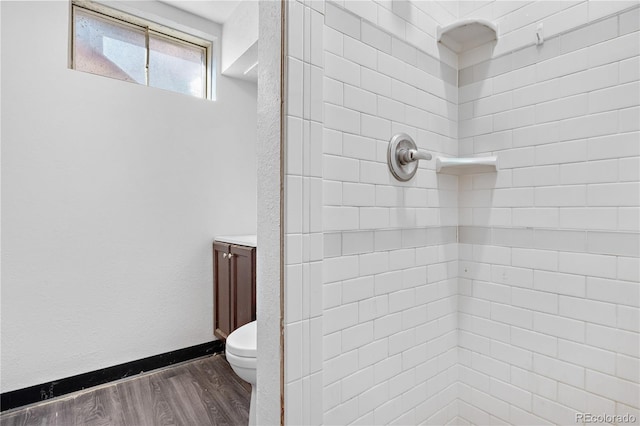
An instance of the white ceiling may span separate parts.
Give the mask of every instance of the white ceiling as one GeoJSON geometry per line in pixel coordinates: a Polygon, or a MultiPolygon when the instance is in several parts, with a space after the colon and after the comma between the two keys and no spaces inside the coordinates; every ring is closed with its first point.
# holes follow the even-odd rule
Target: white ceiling
{"type": "Polygon", "coordinates": [[[226,21],[237,6],[242,0],[162,0],[162,1],[175,7],[218,23],[222,24],[226,21]]]}

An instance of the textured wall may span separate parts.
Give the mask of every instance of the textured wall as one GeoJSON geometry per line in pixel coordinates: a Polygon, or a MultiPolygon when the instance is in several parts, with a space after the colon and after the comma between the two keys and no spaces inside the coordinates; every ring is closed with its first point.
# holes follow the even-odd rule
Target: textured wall
{"type": "MultiPolygon", "coordinates": [[[[219,76],[216,103],[68,69],[69,2],[56,2],[2,2],[2,388],[4,392],[206,342],[212,340],[212,266],[211,243],[215,235],[256,232],[255,125],[256,95],[256,86],[219,76]]],[[[158,3],[157,12],[168,8],[175,20],[186,14],[185,24],[201,23],[200,31],[220,32],[217,25],[158,3]]]]}
{"type": "Polygon", "coordinates": [[[258,382],[256,414],[257,424],[272,425],[279,424],[281,417],[281,356],[280,333],[281,303],[281,166],[281,75],[282,11],[280,2],[271,1],[259,3],[259,37],[260,41],[259,58],[258,95],[258,138],[260,142],[257,146],[258,207],[257,230],[258,244],[260,248],[257,252],[257,335],[260,354],[257,360],[257,378],[258,382]]]}

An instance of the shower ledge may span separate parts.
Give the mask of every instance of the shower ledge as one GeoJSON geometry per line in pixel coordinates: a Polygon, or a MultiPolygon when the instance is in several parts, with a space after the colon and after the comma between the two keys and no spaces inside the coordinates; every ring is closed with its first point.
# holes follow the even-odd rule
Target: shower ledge
{"type": "Polygon", "coordinates": [[[497,25],[485,19],[472,18],[470,19],[463,19],[443,27],[438,25],[437,32],[437,41],[441,43],[453,51],[459,54],[494,40],[497,40],[498,34],[498,29],[497,25]]]}
{"type": "Polygon", "coordinates": [[[496,156],[480,157],[455,158],[449,157],[439,157],[436,158],[436,172],[441,173],[457,175],[494,172],[498,171],[498,162],[496,156]]]}

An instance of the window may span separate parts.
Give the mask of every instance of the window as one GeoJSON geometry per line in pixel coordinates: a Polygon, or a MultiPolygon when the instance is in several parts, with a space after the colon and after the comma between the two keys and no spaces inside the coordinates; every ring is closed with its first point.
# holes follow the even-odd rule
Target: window
{"type": "Polygon", "coordinates": [[[169,29],[111,9],[87,3],[77,4],[72,5],[73,34],[72,39],[72,68],[78,70],[207,99],[209,81],[208,62],[209,44],[192,36],[169,29]]]}

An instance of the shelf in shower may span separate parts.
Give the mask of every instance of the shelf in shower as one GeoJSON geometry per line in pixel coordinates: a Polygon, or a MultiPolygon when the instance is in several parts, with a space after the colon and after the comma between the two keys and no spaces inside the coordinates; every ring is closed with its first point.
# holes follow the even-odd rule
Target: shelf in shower
{"type": "Polygon", "coordinates": [[[474,48],[497,39],[498,29],[497,25],[485,19],[464,19],[445,26],[438,26],[437,31],[437,41],[441,43],[456,53],[460,53],[474,48]]]}
{"type": "Polygon", "coordinates": [[[436,158],[436,172],[441,173],[457,175],[496,172],[498,169],[497,156],[481,157],[469,157],[463,158],[441,157],[440,156],[436,158]]]}

